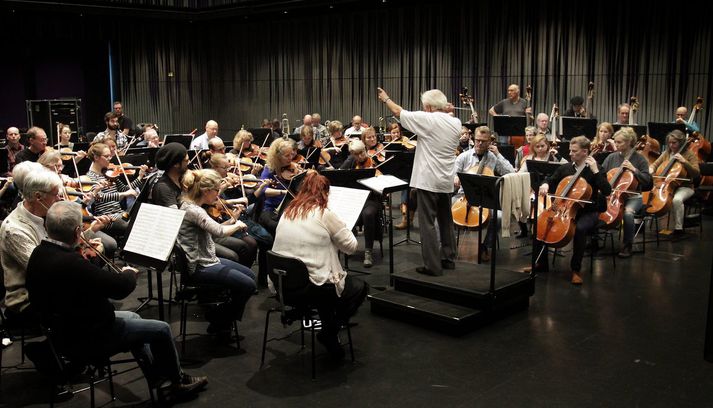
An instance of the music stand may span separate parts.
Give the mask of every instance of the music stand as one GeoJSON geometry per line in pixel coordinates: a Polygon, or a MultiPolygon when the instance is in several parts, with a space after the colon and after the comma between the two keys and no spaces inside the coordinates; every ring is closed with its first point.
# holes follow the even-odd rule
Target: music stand
{"type": "MultiPolygon", "coordinates": [[[[543,162],[544,161],[527,160],[526,163],[528,171],[530,174],[531,189],[538,195],[539,189],[546,179],[552,175],[563,163],[543,162]]],[[[531,202],[534,207],[534,213],[532,239],[532,244],[533,250],[531,253],[531,277],[532,275],[534,278],[536,262],[539,254],[533,249],[537,248],[537,224],[538,214],[537,201],[531,202]]],[[[545,264],[547,264],[547,260],[545,260],[545,264]]]]}
{"type": "Polygon", "coordinates": [[[126,157],[130,157],[135,154],[136,154],[145,159],[143,162],[138,161],[132,161],[130,162],[136,165],[140,165],[144,164],[150,167],[154,167],[155,163],[155,158],[156,154],[160,148],[150,148],[146,147],[144,148],[130,148],[127,152],[126,157]]]}
{"type": "MultiPolygon", "coordinates": [[[[477,128],[483,126],[487,126],[487,123],[473,123],[465,122],[467,123],[462,123],[462,127],[463,126],[467,128],[472,132],[470,133],[474,133],[477,128]]],[[[523,131],[524,133],[524,129],[523,127],[523,131]]]]}
{"type": "Polygon", "coordinates": [[[152,281],[151,270],[156,271],[159,309],[159,319],[164,320],[163,294],[161,273],[166,267],[180,228],[185,213],[181,210],[145,203],[137,202],[132,210],[135,216],[131,218],[127,232],[127,239],[122,254],[126,262],[143,266],[149,268],[148,280],[149,284],[149,295],[136,310],[137,312],[147,305],[149,301],[154,299],[151,290],[152,281]],[[141,228],[135,228],[137,220],[141,221],[141,228]]]}
{"type": "Polygon", "coordinates": [[[307,173],[306,171],[293,177],[289,182],[284,184],[288,191],[293,194],[286,194],[283,200],[279,206],[278,219],[282,214],[286,208],[293,199],[298,194],[301,183],[307,173]]]}
{"type": "Polygon", "coordinates": [[[266,144],[263,146],[270,146],[272,140],[265,141],[266,138],[271,138],[272,129],[263,128],[252,128],[247,130],[253,135],[253,141],[252,143],[262,147],[264,142],[266,144]]]}
{"type": "Polygon", "coordinates": [[[78,142],[73,144],[72,149],[75,152],[77,152],[81,150],[87,152],[90,146],[90,143],[86,142],[78,142]]]}
{"type": "Polygon", "coordinates": [[[500,136],[508,137],[513,136],[520,136],[524,135],[527,124],[527,116],[518,116],[498,115],[493,117],[493,131],[500,136]]]}
{"type": "Polygon", "coordinates": [[[504,145],[498,145],[497,147],[500,154],[514,166],[515,166],[516,152],[514,145],[508,144],[504,145]]]}
{"type": "Polygon", "coordinates": [[[648,135],[653,138],[659,141],[660,145],[662,149],[666,144],[666,138],[669,133],[674,130],[680,130],[684,135],[687,133],[686,129],[686,125],[681,123],[668,123],[652,122],[648,122],[648,135]]]}
{"type": "Polygon", "coordinates": [[[350,188],[370,190],[369,188],[358,182],[359,179],[363,179],[373,177],[375,176],[376,169],[372,168],[365,169],[337,170],[325,170],[320,173],[328,179],[331,185],[350,188]]]}
{"type": "Polygon", "coordinates": [[[643,125],[637,125],[617,124],[613,124],[612,127],[613,125],[614,132],[616,132],[622,128],[625,127],[631,127],[635,132],[638,138],[647,134],[647,126],[643,125]]]}
{"type": "MultiPolygon", "coordinates": [[[[405,151],[400,152],[394,152],[393,157],[379,166],[379,170],[384,174],[389,174],[410,183],[415,155],[415,152],[405,151]]],[[[410,234],[411,220],[407,213],[406,222],[407,222],[406,233],[406,237],[402,240],[394,244],[394,247],[404,243],[409,243],[420,244],[420,242],[411,239],[410,234]]],[[[406,195],[406,204],[407,208],[411,208],[410,191],[406,195]]]]}
{"type": "MultiPolygon", "coordinates": [[[[476,206],[481,208],[490,208],[492,218],[497,220],[497,212],[500,208],[500,189],[502,178],[468,173],[458,172],[458,176],[460,180],[466,199],[471,206],[476,206]]],[[[489,248],[493,248],[491,259],[491,271],[490,292],[494,294],[496,255],[496,250],[495,236],[493,233],[489,248]]],[[[482,228],[478,229],[478,240],[479,246],[482,241],[482,228]]],[[[487,228],[497,228],[497,222],[492,220],[487,228]]],[[[479,225],[482,225],[482,212],[479,210],[479,225]]],[[[479,248],[478,255],[478,263],[480,263],[482,252],[479,248]]]]}
{"type": "MultiPolygon", "coordinates": [[[[570,158],[569,151],[570,153],[569,146],[569,142],[565,142],[563,143],[559,143],[557,146],[557,151],[558,155],[566,160],[570,158]]],[[[529,166],[528,169],[529,171],[529,166]]]]}
{"type": "Polygon", "coordinates": [[[179,143],[183,145],[186,149],[190,149],[190,145],[195,135],[189,134],[169,134],[164,136],[163,145],[170,143],[179,143]]]}
{"type": "Polygon", "coordinates": [[[298,153],[303,156],[311,168],[317,168],[321,154],[321,148],[307,147],[309,148],[299,149],[298,153]]]}
{"type": "Polygon", "coordinates": [[[2,148],[1,150],[0,148],[0,175],[4,175],[8,170],[8,152],[6,148],[2,148]]]}
{"type": "Polygon", "coordinates": [[[560,118],[561,138],[569,140],[574,137],[582,135],[586,136],[590,141],[596,136],[597,120],[596,119],[586,118],[568,117],[564,116],[560,118]]]}
{"type": "Polygon", "coordinates": [[[601,166],[606,158],[611,154],[614,152],[597,152],[599,153],[595,153],[593,156],[599,166],[601,166]]]}

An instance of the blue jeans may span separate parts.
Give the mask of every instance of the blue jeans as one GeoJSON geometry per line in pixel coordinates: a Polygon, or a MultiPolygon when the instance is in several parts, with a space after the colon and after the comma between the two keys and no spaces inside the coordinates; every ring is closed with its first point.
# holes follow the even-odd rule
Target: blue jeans
{"type": "Polygon", "coordinates": [[[623,220],[623,226],[624,236],[623,241],[624,245],[631,244],[634,238],[635,232],[635,227],[634,220],[636,213],[637,215],[643,206],[642,197],[640,196],[633,196],[626,199],[623,220]]]}
{"type": "Polygon", "coordinates": [[[136,358],[147,362],[157,375],[175,382],[179,381],[182,373],[170,326],[163,321],[148,319],[142,319],[138,314],[127,311],[115,311],[115,321],[112,330],[113,335],[111,342],[107,346],[114,352],[123,351],[129,349],[136,358]]]}
{"type": "Polygon", "coordinates": [[[218,258],[221,263],[207,267],[197,267],[191,277],[194,282],[201,283],[223,285],[229,288],[231,292],[231,300],[229,309],[235,319],[241,320],[243,315],[245,305],[256,289],[255,276],[251,269],[228,259],[218,258]]]}

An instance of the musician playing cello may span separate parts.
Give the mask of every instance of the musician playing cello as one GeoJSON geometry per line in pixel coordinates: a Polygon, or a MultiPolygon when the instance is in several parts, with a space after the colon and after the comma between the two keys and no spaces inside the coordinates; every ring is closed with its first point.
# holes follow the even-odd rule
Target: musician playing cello
{"type": "Polygon", "coordinates": [[[651,174],[655,174],[659,168],[666,165],[672,157],[682,164],[686,171],[687,175],[687,180],[681,180],[677,189],[675,190],[672,203],[672,215],[675,223],[673,234],[675,236],[683,235],[684,202],[691,197],[694,193],[692,180],[699,176],[700,174],[697,156],[690,150],[680,151],[686,141],[686,137],[680,130],[674,130],[666,136],[667,145],[667,149],[649,168],[651,174]]]}
{"type": "MultiPolygon", "coordinates": [[[[625,127],[614,133],[614,139],[613,137],[616,148],[616,152],[609,155],[603,162],[602,169],[604,173],[616,168],[622,167],[628,171],[632,172],[638,182],[636,192],[649,191],[652,187],[652,178],[648,166],[648,161],[642,155],[635,151],[632,151],[637,141],[637,136],[633,129],[629,127],[625,127]]],[[[624,228],[624,236],[621,250],[618,255],[623,258],[631,257],[631,249],[635,231],[634,217],[641,209],[643,205],[641,195],[639,194],[627,194],[622,197],[625,201],[625,206],[623,218],[624,228]]]]}
{"type": "MultiPolygon", "coordinates": [[[[592,192],[590,199],[591,203],[582,203],[575,220],[576,228],[573,239],[573,245],[571,263],[571,283],[575,285],[582,285],[582,279],[580,273],[587,235],[597,228],[599,212],[606,210],[605,197],[611,194],[611,187],[608,182],[605,173],[599,169],[595,159],[589,155],[590,149],[590,141],[584,136],[577,136],[570,141],[570,156],[572,163],[562,165],[540,186],[539,194],[544,195],[555,192],[558,185],[565,177],[573,175],[581,169],[581,176],[591,187],[592,192]]],[[[547,263],[547,251],[543,252],[536,267],[539,271],[545,271],[547,263]]],[[[540,248],[535,249],[539,252],[540,248]]]]}

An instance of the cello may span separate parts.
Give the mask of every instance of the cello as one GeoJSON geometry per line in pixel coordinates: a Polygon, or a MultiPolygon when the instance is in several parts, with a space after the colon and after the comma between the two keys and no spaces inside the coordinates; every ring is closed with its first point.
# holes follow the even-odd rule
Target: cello
{"type": "Polygon", "coordinates": [[[554,248],[561,248],[567,245],[573,238],[576,228],[575,219],[578,211],[583,203],[587,203],[592,194],[592,187],[580,176],[586,165],[582,165],[575,174],[564,178],[559,183],[551,206],[538,216],[537,225],[537,239],[554,248]]]}
{"type": "MultiPolygon", "coordinates": [[[[488,208],[483,208],[476,206],[471,206],[464,195],[454,202],[451,209],[454,224],[464,227],[473,228],[477,228],[484,227],[487,223],[490,216],[488,208]]],[[[467,173],[489,176],[494,176],[494,172],[490,167],[483,165],[483,159],[479,163],[466,170],[467,173]]]]}
{"type": "MultiPolygon", "coordinates": [[[[625,199],[622,199],[622,194],[627,194],[630,192],[635,192],[638,185],[638,181],[633,173],[622,166],[612,169],[607,172],[607,179],[612,188],[612,192],[607,199],[607,208],[605,212],[600,213],[599,219],[605,223],[604,228],[609,229],[618,227],[623,219],[625,199]]],[[[632,147],[625,158],[625,162],[629,160],[635,151],[632,147]]]]}
{"type": "MultiPolygon", "coordinates": [[[[652,215],[661,216],[669,212],[671,208],[674,192],[682,180],[686,180],[687,173],[685,168],[672,154],[665,166],[659,166],[654,175],[654,188],[649,192],[644,193],[642,199],[644,204],[647,205],[646,212],[652,215]]],[[[686,140],[677,153],[682,153],[690,142],[690,138],[686,140]]]]}

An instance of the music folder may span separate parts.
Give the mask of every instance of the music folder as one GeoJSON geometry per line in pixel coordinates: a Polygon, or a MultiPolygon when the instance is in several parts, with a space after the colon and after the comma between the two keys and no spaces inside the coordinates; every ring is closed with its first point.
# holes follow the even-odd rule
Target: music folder
{"type": "Polygon", "coordinates": [[[174,142],[182,144],[186,149],[190,149],[190,145],[195,135],[189,134],[168,134],[164,136],[163,145],[174,142]]]}
{"type": "Polygon", "coordinates": [[[586,136],[591,141],[596,135],[597,123],[596,119],[560,116],[561,134],[562,138],[570,140],[574,137],[582,135],[586,136]]]}

